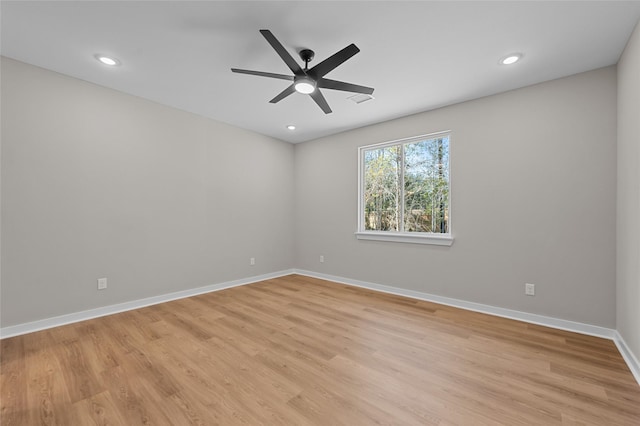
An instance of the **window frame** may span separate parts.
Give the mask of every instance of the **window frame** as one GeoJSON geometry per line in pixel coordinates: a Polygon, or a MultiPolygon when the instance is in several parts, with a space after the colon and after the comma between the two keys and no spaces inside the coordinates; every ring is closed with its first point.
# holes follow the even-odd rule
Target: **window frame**
{"type": "MultiPolygon", "coordinates": [[[[358,211],[357,230],[355,233],[356,238],[360,240],[369,240],[434,245],[451,246],[454,240],[452,232],[451,207],[451,151],[450,147],[452,132],[447,130],[427,134],[362,146],[358,147],[358,211]],[[365,230],[364,191],[365,184],[364,179],[364,152],[366,151],[394,146],[403,146],[406,144],[439,138],[440,137],[449,136],[449,148],[448,152],[449,164],[448,173],[449,177],[448,184],[449,191],[448,204],[448,233],[377,231],[369,230],[365,230]]],[[[404,181],[403,182],[403,190],[401,195],[403,208],[399,213],[400,219],[399,223],[404,224],[404,181]]],[[[401,162],[403,173],[403,180],[404,180],[404,156],[403,154],[401,162]]]]}

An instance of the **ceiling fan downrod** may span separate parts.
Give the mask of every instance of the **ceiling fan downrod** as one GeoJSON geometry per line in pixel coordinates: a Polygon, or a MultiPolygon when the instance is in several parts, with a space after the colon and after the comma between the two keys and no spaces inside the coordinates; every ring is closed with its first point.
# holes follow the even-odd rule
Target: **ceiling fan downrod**
{"type": "Polygon", "coordinates": [[[304,70],[307,71],[308,69],[308,64],[314,57],[315,53],[313,50],[307,49],[303,49],[299,52],[300,58],[304,61],[305,65],[305,66],[304,70]]]}

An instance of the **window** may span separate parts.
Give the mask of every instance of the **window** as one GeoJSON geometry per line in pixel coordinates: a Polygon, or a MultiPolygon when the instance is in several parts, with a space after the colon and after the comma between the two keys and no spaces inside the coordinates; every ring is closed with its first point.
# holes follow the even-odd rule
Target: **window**
{"type": "Polygon", "coordinates": [[[450,209],[449,131],[359,148],[359,210],[357,238],[390,241],[445,245],[451,245],[453,241],[451,234],[450,209]]]}

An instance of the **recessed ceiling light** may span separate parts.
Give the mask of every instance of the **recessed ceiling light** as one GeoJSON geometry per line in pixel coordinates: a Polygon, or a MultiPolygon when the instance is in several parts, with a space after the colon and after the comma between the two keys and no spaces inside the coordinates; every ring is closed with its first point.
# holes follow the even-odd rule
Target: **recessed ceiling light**
{"type": "Polygon", "coordinates": [[[290,125],[292,124],[288,125],[285,127],[289,130],[291,130],[291,131],[296,129],[296,126],[294,125],[290,125]]]}
{"type": "Polygon", "coordinates": [[[519,53],[513,53],[504,57],[500,60],[500,64],[505,65],[510,65],[515,63],[519,61],[523,56],[523,54],[519,53]]]}
{"type": "Polygon", "coordinates": [[[120,61],[117,59],[105,55],[99,54],[94,55],[94,57],[100,62],[105,65],[110,66],[115,66],[120,65],[120,61]]]}

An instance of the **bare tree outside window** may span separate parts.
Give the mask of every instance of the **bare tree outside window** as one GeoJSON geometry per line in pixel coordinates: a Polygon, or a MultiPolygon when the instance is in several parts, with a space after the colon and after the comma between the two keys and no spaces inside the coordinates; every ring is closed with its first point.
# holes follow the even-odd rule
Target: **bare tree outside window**
{"type": "Polygon", "coordinates": [[[362,191],[363,221],[363,230],[374,231],[433,233],[446,234],[450,232],[449,214],[449,134],[441,134],[436,137],[415,138],[406,142],[362,149],[363,185],[362,191]]]}

